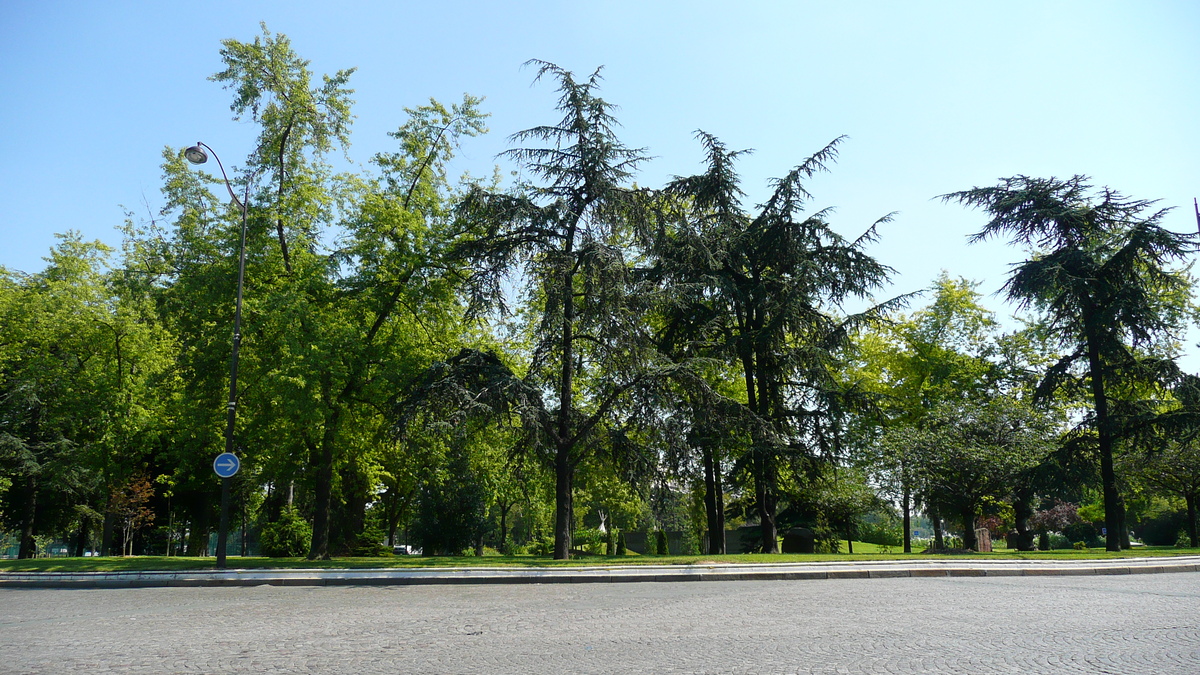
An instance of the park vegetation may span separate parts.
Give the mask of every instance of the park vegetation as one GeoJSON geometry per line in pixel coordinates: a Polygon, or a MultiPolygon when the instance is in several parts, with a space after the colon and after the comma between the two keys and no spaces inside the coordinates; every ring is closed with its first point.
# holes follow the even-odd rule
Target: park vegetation
{"type": "Polygon", "coordinates": [[[164,149],[161,207],[146,218],[129,215],[120,252],[67,231],[36,274],[0,268],[0,533],[22,559],[65,547],[69,555],[211,555],[221,499],[212,459],[223,449],[242,208],[222,195],[246,195],[246,273],[234,444],[242,469],[233,479],[230,554],[306,557],[389,554],[399,545],[437,555],[530,553],[565,559],[581,554],[778,552],[787,532],[805,528],[820,552],[857,539],[900,550],[974,548],[979,527],[1019,550],[1071,545],[1127,550],[1135,541],[1196,546],[1200,485],[1200,379],[1178,368],[1179,340],[1195,315],[1187,263],[1197,239],[1162,227],[1167,208],[1091,185],[1087,177],[1011,177],[941,197],[985,212],[990,220],[972,239],[1009,238],[1016,260],[1003,291],[1020,309],[1012,331],[981,305],[978,282],[941,275],[924,293],[889,297],[890,269],[868,253],[890,220],[835,225],[806,186],[815,174],[832,171],[844,138],[816,142],[769,185],[764,204],[747,205],[734,151],[708,130],[696,132],[701,171],[654,187],[636,183],[648,151],[623,144],[614,107],[602,98],[600,70],[585,76],[534,60],[535,77],[560,93],[548,121],[510,135],[517,181],[448,176],[456,150],[487,131],[482,99],[407,108],[394,133],[395,149],[345,171],[336,159],[350,156],[353,69],[317,77],[284,37],[264,29],[252,42],[224,40],[214,81],[231,90],[233,117],[258,129],[255,147],[225,180],[188,164],[179,146],[164,149]]]}

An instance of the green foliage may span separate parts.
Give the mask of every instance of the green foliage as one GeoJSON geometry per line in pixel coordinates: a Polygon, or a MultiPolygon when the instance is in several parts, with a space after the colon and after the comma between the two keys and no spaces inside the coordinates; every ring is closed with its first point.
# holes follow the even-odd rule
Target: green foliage
{"type": "Polygon", "coordinates": [[[655,555],[669,555],[668,540],[667,535],[665,531],[660,529],[654,531],[655,551],[655,555]]]}
{"type": "Polygon", "coordinates": [[[838,154],[839,137],[774,182],[772,194],[755,214],[740,206],[743,194],[734,166],[742,151],[731,151],[712,134],[697,132],[706,154],[706,172],[672,181],[650,207],[653,215],[643,236],[654,260],[653,273],[670,294],[659,347],[678,355],[698,353],[736,372],[743,388],[732,397],[721,394],[719,384],[693,385],[697,398],[694,431],[709,437],[708,427],[732,428],[745,439],[733,473],[754,488],[753,502],[762,530],[762,546],[767,553],[777,551],[776,514],[787,476],[797,467],[837,452],[845,415],[863,401],[841,387],[835,374],[854,328],[876,318],[883,308],[877,307],[846,318],[830,311],[853,299],[864,299],[884,284],[891,270],[866,253],[865,246],[876,238],[875,225],[856,240],[843,239],[828,223],[829,209],[805,213],[811,197],[804,184],[816,174],[826,171],[838,154]]]}
{"type": "Polygon", "coordinates": [[[591,555],[599,555],[602,553],[605,540],[605,533],[599,529],[593,528],[577,528],[573,535],[573,542],[576,548],[582,550],[591,555]]]}
{"type": "Polygon", "coordinates": [[[305,555],[309,550],[312,534],[312,527],[300,514],[294,506],[288,505],[281,511],[279,519],[264,526],[260,534],[260,549],[266,557],[297,557],[305,555]]]}
{"type": "Polygon", "coordinates": [[[417,517],[413,527],[413,535],[420,544],[425,555],[461,555],[473,546],[486,523],[486,495],[480,474],[471,464],[466,448],[454,448],[448,453],[445,465],[427,476],[421,487],[417,517]]]}
{"type": "Polygon", "coordinates": [[[616,556],[623,557],[628,554],[624,531],[619,531],[617,536],[616,551],[616,556]]]}
{"type": "Polygon", "coordinates": [[[894,517],[871,520],[864,519],[857,524],[857,540],[882,546],[896,547],[903,545],[903,531],[894,517]]]}
{"type": "Polygon", "coordinates": [[[946,404],[934,410],[924,428],[916,429],[894,427],[886,432],[882,440],[912,468],[915,484],[924,501],[946,515],[957,516],[961,519],[968,548],[974,545],[974,522],[987,499],[1001,499],[1016,488],[1021,477],[1044,460],[1055,446],[1056,436],[1053,420],[1045,414],[1011,397],[997,397],[980,403],[946,404]]]}
{"type": "Polygon", "coordinates": [[[1093,413],[1084,422],[1088,432],[1095,434],[1108,531],[1107,550],[1117,551],[1127,546],[1124,506],[1114,465],[1115,440],[1123,433],[1120,409],[1143,407],[1138,395],[1146,388],[1129,385],[1176,375],[1173,344],[1183,332],[1191,306],[1190,280],[1185,271],[1170,266],[1183,263],[1195,249],[1196,235],[1172,232],[1160,225],[1168,210],[1156,208],[1154,201],[1130,199],[1109,188],[1094,191],[1086,176],[1077,175],[1067,179],[1014,176],[993,187],[979,187],[942,196],[946,200],[984,209],[992,218],[971,241],[1003,236],[1034,253],[1029,259],[1015,266],[1004,288],[1009,299],[1040,314],[1042,329],[1068,353],[1047,371],[1038,388],[1039,397],[1046,398],[1060,390],[1074,390],[1089,397],[1093,413]]]}

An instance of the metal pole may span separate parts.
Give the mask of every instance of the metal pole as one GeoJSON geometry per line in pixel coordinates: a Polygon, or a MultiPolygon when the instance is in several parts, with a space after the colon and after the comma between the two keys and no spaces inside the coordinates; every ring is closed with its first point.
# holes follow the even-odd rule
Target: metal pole
{"type": "MultiPolygon", "coordinates": [[[[245,200],[238,203],[242,211],[236,301],[232,345],[230,379],[227,412],[226,439],[225,452],[234,453],[235,445],[234,438],[237,398],[237,378],[241,335],[240,328],[242,311],[245,265],[247,222],[248,211],[245,200]]],[[[216,568],[223,570],[226,566],[226,550],[227,546],[231,492],[230,483],[233,478],[222,478],[221,512],[218,539],[216,568]]],[[[248,201],[249,184],[246,185],[246,196],[248,201]]]]}
{"type": "MultiPolygon", "coordinates": [[[[237,285],[227,408],[227,421],[225,433],[225,452],[234,454],[235,444],[234,438],[237,398],[237,378],[241,335],[240,328],[242,311],[245,265],[249,186],[249,180],[245,188],[245,196],[242,201],[237,198],[217,153],[207,144],[200,142],[196,146],[204,146],[216,159],[230,196],[241,211],[241,223],[237,285]]],[[[221,506],[216,557],[216,569],[225,569],[231,495],[230,478],[222,478],[221,506]]]]}

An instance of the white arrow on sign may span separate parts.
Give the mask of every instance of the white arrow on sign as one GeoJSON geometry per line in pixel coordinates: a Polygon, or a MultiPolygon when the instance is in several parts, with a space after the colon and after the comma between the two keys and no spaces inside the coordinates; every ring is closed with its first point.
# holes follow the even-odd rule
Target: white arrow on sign
{"type": "Polygon", "coordinates": [[[220,478],[227,478],[231,477],[237,473],[240,467],[240,462],[236,455],[227,452],[219,455],[214,459],[213,466],[214,471],[220,478]]]}

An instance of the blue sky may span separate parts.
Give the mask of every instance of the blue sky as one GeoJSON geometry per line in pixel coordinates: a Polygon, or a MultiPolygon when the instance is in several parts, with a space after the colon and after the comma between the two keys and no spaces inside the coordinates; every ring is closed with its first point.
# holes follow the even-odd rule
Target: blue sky
{"type": "MultiPolygon", "coordinates": [[[[873,253],[898,270],[893,293],[925,288],[941,269],[982,282],[981,291],[993,293],[1021,252],[999,243],[967,246],[966,236],[981,227],[983,216],[931,198],[1019,173],[1037,176],[1090,174],[1098,184],[1177,207],[1166,223],[1181,232],[1196,228],[1191,199],[1200,194],[1200,2],[767,2],[447,3],[212,2],[200,3],[0,2],[0,196],[4,205],[0,265],[26,271],[39,270],[57,232],[73,229],[118,246],[124,206],[141,219],[159,208],[160,153],[165,145],[182,147],[203,139],[235,166],[252,147],[254,129],[231,119],[229,93],[206,78],[220,69],[220,39],[253,40],[261,22],[286,35],[318,74],[357,66],[352,159],[361,162],[392,145],[386,135],[403,121],[402,107],[422,104],[431,96],[449,103],[466,92],[485,97],[492,134],[469,142],[455,168],[488,175],[511,132],[554,120],[552,85],[530,86],[534,72],[520,65],[530,58],[545,59],[582,74],[605,65],[604,98],[618,105],[624,141],[655,156],[637,180],[651,186],[701,168],[694,129],[715,133],[731,147],[756,149],[741,165],[750,202],[763,198],[768,178],[780,175],[839,134],[850,136],[832,173],[813,180],[814,207],[835,206],[834,225],[846,235],[856,235],[882,214],[899,212],[873,253]]],[[[998,297],[987,302],[1005,312],[998,297]]]]}

